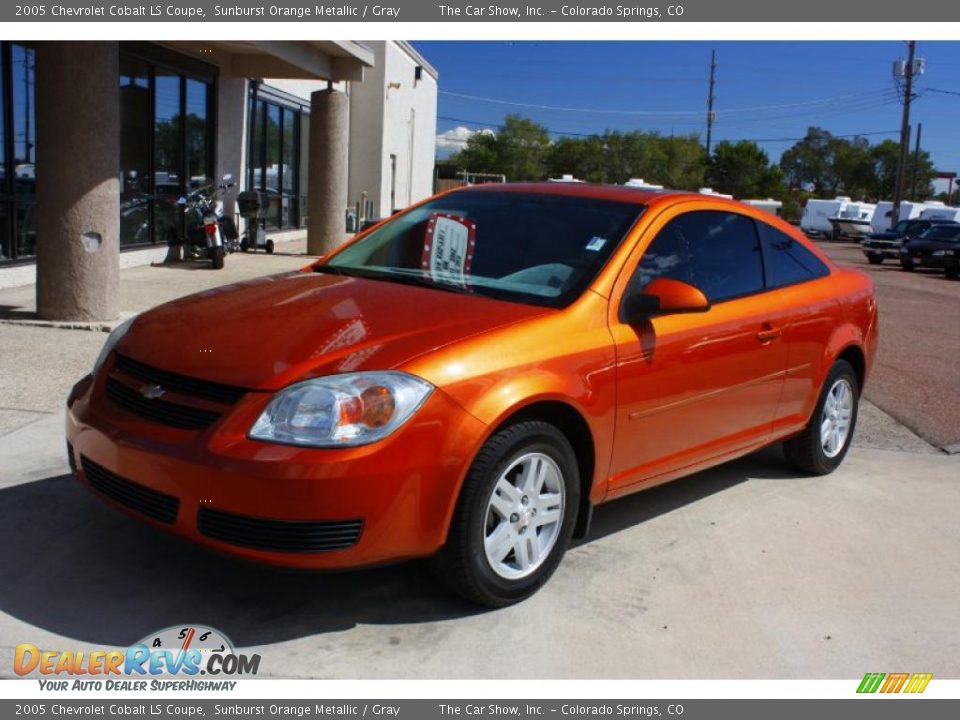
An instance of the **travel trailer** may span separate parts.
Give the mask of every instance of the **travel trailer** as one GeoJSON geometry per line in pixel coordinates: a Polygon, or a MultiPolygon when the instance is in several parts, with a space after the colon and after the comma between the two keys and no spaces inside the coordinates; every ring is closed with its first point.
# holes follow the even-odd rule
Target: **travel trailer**
{"type": "Polygon", "coordinates": [[[645,190],[663,190],[665,186],[647,182],[641,178],[630,178],[624,185],[628,187],[645,190]]]}
{"type": "Polygon", "coordinates": [[[778,217],[782,215],[783,202],[769,198],[767,199],[752,199],[742,200],[743,203],[768,212],[778,217]]]}
{"type": "Polygon", "coordinates": [[[905,201],[901,201],[899,217],[895,223],[892,219],[893,202],[889,201],[881,201],[877,203],[871,224],[871,231],[875,233],[885,232],[898,222],[904,220],[914,219],[920,217],[922,212],[930,205],[928,203],[924,203],[905,201]]]}
{"type": "Polygon", "coordinates": [[[703,187],[698,190],[699,194],[725,198],[726,199],[733,199],[733,195],[720,193],[715,191],[711,188],[707,187],[703,187]]]}
{"type": "Polygon", "coordinates": [[[800,223],[800,229],[808,235],[833,236],[833,227],[829,218],[839,216],[850,201],[850,197],[837,197],[833,199],[812,199],[808,200],[803,212],[800,223]]]}
{"type": "Polygon", "coordinates": [[[939,202],[937,203],[928,203],[926,208],[921,212],[920,217],[925,220],[943,221],[960,222],[960,208],[947,206],[939,202]]]}

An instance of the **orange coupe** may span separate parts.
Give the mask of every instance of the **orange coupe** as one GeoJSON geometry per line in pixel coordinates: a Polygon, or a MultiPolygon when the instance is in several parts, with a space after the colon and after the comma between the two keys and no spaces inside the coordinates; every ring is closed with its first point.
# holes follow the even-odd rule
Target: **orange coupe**
{"type": "Polygon", "coordinates": [[[842,462],[852,440],[860,397],[877,346],[877,308],[871,280],[856,270],[836,267],[798,231],[775,217],[737,202],[702,195],[566,183],[473,186],[432,198],[374,227],[302,271],[237,283],[167,303],[124,323],[111,334],[91,374],[76,384],[68,400],[67,435],[70,465],[84,485],[131,514],[209,547],[264,562],[301,568],[345,568],[431,555],[442,580],[471,600],[496,607],[526,598],[548,581],[573,536],[586,533],[594,506],[783,441],[786,459],[805,473],[828,474],[842,462]]]}

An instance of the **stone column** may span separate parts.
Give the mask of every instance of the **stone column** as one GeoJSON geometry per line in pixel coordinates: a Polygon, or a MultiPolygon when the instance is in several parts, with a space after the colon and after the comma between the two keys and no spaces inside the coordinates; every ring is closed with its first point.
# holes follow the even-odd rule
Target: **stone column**
{"type": "Polygon", "coordinates": [[[345,224],[345,215],[348,199],[348,169],[349,113],[348,97],[344,93],[329,89],[311,93],[311,104],[309,150],[308,197],[308,220],[307,253],[314,255],[322,255],[332,250],[346,239],[345,224]]]}
{"type": "Polygon", "coordinates": [[[36,44],[37,186],[37,314],[42,319],[72,321],[102,321],[116,319],[119,309],[119,55],[117,42],[71,42],[51,41],[36,44]]]}

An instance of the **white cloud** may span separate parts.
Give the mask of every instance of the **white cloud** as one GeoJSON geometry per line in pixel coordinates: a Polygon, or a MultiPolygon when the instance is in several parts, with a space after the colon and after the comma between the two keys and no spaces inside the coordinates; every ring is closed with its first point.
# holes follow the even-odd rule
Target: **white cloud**
{"type": "Polygon", "coordinates": [[[494,135],[493,131],[489,129],[472,130],[464,126],[458,126],[437,135],[436,142],[437,155],[446,156],[459,151],[465,148],[469,138],[478,133],[489,134],[494,135]]]}

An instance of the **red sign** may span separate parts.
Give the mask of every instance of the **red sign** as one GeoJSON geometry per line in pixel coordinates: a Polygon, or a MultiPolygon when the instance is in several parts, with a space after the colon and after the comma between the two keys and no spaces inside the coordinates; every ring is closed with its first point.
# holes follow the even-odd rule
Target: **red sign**
{"type": "Polygon", "coordinates": [[[465,286],[469,284],[469,276],[475,248],[476,223],[456,215],[441,213],[433,213],[429,218],[426,230],[421,266],[424,274],[432,280],[465,286]]]}

